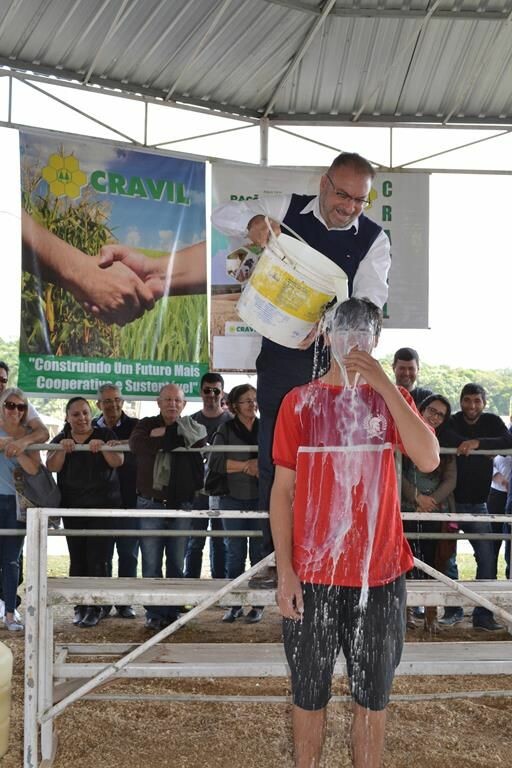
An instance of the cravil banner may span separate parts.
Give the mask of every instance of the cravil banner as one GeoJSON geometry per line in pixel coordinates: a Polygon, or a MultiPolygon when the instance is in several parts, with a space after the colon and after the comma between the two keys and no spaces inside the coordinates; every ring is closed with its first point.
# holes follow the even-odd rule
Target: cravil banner
{"type": "MultiPolygon", "coordinates": [[[[211,358],[214,369],[252,372],[262,340],[247,323],[242,321],[237,311],[237,303],[247,283],[246,278],[255,256],[243,231],[252,216],[251,205],[262,198],[287,195],[292,193],[314,195],[318,193],[322,170],[309,171],[289,169],[255,168],[215,164],[212,171],[213,195],[212,259],[211,274],[211,358]],[[240,207],[243,215],[228,212],[218,213],[226,202],[240,207]],[[216,217],[222,229],[215,227],[216,217]],[[244,214],[246,220],[240,225],[244,214]]],[[[375,176],[370,195],[371,205],[364,213],[383,227],[391,242],[392,265],[389,276],[389,298],[384,310],[384,326],[390,328],[428,328],[428,279],[429,177],[424,173],[380,173],[375,176]]]]}
{"type": "Polygon", "coordinates": [[[30,394],[50,396],[94,395],[101,384],[114,381],[128,398],[153,400],[162,386],[170,381],[180,384],[189,396],[199,395],[199,379],[208,366],[204,164],[56,135],[50,137],[24,132],[20,134],[22,199],[22,286],[19,385],[30,394]]]}

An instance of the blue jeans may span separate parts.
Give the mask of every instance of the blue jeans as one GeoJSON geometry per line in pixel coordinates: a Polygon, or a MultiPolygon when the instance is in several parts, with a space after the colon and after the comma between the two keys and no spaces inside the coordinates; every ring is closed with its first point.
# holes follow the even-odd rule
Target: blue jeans
{"type": "MultiPolygon", "coordinates": [[[[260,537],[241,537],[226,537],[227,562],[226,560],[227,579],[233,579],[245,572],[245,564],[247,556],[248,543],[249,541],[249,554],[251,566],[262,560],[260,537]]],[[[220,498],[219,506],[220,510],[256,510],[258,499],[241,500],[228,496],[220,498]]],[[[226,531],[237,530],[257,531],[261,528],[257,519],[231,518],[223,518],[222,523],[226,531]]]]}
{"type": "MultiPolygon", "coordinates": [[[[118,577],[136,578],[137,574],[138,557],[139,547],[139,539],[135,537],[115,537],[108,540],[107,561],[108,576],[112,576],[112,560],[114,552],[114,544],[116,548],[118,556],[118,577]]],[[[111,518],[109,521],[109,528],[120,530],[133,530],[138,528],[139,519],[133,515],[125,518],[111,518]]]]}
{"type": "MultiPolygon", "coordinates": [[[[2,587],[6,613],[13,613],[16,607],[16,594],[19,576],[19,560],[23,546],[24,536],[0,536],[0,567],[2,575],[2,587]]],[[[25,523],[16,520],[16,497],[12,495],[0,495],[0,528],[11,529],[25,528],[25,523]]]]}
{"type": "MultiPolygon", "coordinates": [[[[186,537],[140,537],[140,544],[142,559],[142,575],[146,578],[163,578],[163,561],[164,553],[166,558],[165,573],[165,578],[183,578],[183,568],[186,537]]],[[[183,518],[139,518],[138,523],[139,530],[188,530],[190,526],[190,520],[183,518]]],[[[174,621],[177,617],[179,609],[175,606],[144,606],[147,618],[174,621]]],[[[137,509],[149,510],[165,509],[163,502],[154,501],[145,497],[139,496],[137,500],[137,509]]],[[[190,509],[190,505],[181,504],[183,509],[190,509]]]]}
{"type": "MultiPolygon", "coordinates": [[[[497,578],[497,565],[493,541],[489,540],[471,539],[470,543],[473,549],[477,566],[476,579],[492,580],[497,578]]],[[[456,502],[456,512],[462,514],[478,514],[482,515],[482,520],[460,522],[458,527],[466,533],[492,533],[491,521],[484,519],[488,512],[486,503],[473,504],[456,502]]],[[[473,613],[473,620],[480,618],[492,616],[492,612],[480,606],[475,606],[473,613]]]]}
{"type": "MultiPolygon", "coordinates": [[[[187,544],[185,558],[185,578],[200,578],[201,573],[204,548],[208,537],[189,537],[187,544]]],[[[226,552],[225,541],[223,537],[209,537],[210,570],[213,579],[226,578],[226,552]]],[[[214,532],[223,530],[222,520],[217,518],[194,518],[190,521],[192,530],[205,531],[210,527],[214,532]]],[[[192,509],[210,509],[210,497],[204,494],[197,493],[192,504],[192,509]]]]}

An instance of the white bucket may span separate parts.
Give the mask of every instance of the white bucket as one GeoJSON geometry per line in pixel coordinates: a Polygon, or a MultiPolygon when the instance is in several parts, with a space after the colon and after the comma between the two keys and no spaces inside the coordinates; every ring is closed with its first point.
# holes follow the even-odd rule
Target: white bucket
{"type": "Polygon", "coordinates": [[[237,305],[239,316],[262,335],[275,342],[296,349],[314,327],[321,317],[327,304],[336,296],[339,302],[348,298],[348,279],[344,271],[324,255],[302,241],[281,233],[278,238],[273,238],[260,257],[237,305]]]}
{"type": "Polygon", "coordinates": [[[0,642],[0,758],[4,756],[8,749],[11,702],[11,683],[13,663],[13,658],[12,653],[8,647],[0,642]]]}

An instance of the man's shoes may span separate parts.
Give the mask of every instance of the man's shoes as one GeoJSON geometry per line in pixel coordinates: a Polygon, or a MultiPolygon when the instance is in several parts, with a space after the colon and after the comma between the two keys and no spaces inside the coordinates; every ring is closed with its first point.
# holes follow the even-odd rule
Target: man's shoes
{"type": "Polygon", "coordinates": [[[237,619],[243,617],[243,608],[239,606],[234,606],[229,608],[223,616],[222,621],[226,623],[233,623],[237,619]]]}
{"type": "Polygon", "coordinates": [[[135,619],[136,615],[135,610],[130,606],[124,605],[126,606],[117,606],[116,611],[118,617],[124,619],[135,619]]]}
{"type": "Polygon", "coordinates": [[[101,606],[101,618],[107,618],[110,614],[112,609],[112,605],[107,605],[105,606],[101,606]]]}
{"type": "Polygon", "coordinates": [[[73,624],[76,625],[80,624],[80,623],[84,617],[86,610],[86,606],[75,606],[74,611],[73,624]]]}
{"type": "Polygon", "coordinates": [[[162,628],[162,622],[160,618],[155,618],[147,617],[144,624],[144,628],[153,631],[160,631],[162,628]]]}
{"type": "Polygon", "coordinates": [[[491,632],[503,630],[506,628],[497,622],[496,622],[493,616],[482,616],[476,619],[473,619],[473,628],[479,630],[491,632]]]}
{"type": "Polygon", "coordinates": [[[464,620],[464,612],[462,607],[456,608],[450,607],[445,609],[444,615],[439,619],[438,624],[445,626],[451,626],[461,622],[464,620]]]}
{"type": "Polygon", "coordinates": [[[277,570],[275,566],[267,566],[251,578],[248,583],[249,588],[258,589],[277,589],[277,570]]]}
{"type": "Polygon", "coordinates": [[[263,616],[263,607],[254,607],[245,615],[245,621],[250,624],[256,623],[260,622],[263,616]]]}
{"type": "Polygon", "coordinates": [[[88,606],[83,618],[79,625],[81,627],[93,627],[97,625],[101,619],[101,615],[102,611],[100,606],[88,606]]]}

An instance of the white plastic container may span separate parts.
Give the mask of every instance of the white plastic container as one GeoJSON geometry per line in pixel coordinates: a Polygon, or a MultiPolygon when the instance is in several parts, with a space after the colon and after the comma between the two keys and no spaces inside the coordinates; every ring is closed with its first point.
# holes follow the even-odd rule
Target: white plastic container
{"type": "Polygon", "coordinates": [[[13,663],[13,658],[11,650],[4,644],[0,642],[0,758],[4,756],[8,750],[11,703],[11,686],[13,663]]]}
{"type": "Polygon", "coordinates": [[[272,238],[260,257],[237,305],[237,309],[241,318],[263,336],[284,346],[296,348],[309,333],[321,317],[327,304],[336,296],[339,302],[348,298],[348,279],[344,271],[325,256],[302,241],[281,233],[278,238],[272,238]]]}

